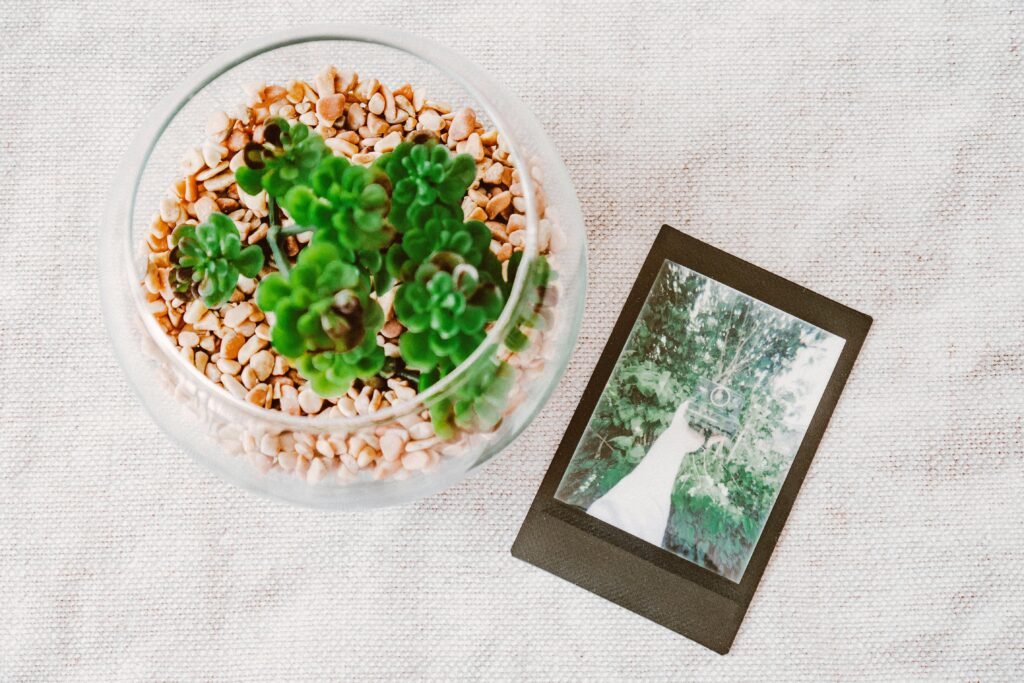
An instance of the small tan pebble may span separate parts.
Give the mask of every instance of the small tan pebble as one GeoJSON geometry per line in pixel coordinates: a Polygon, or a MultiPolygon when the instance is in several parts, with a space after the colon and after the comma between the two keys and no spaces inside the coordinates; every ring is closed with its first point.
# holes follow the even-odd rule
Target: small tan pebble
{"type": "Polygon", "coordinates": [[[222,374],[220,380],[222,385],[233,395],[237,398],[242,399],[246,396],[247,392],[246,388],[231,374],[222,374]]]}
{"type": "Polygon", "coordinates": [[[238,361],[222,357],[216,361],[217,368],[223,373],[230,375],[237,375],[241,372],[242,366],[238,361]]]}
{"type": "Polygon", "coordinates": [[[509,244],[511,244],[513,248],[522,249],[525,244],[525,231],[519,230],[509,235],[508,240],[509,244]]]}
{"type": "Polygon", "coordinates": [[[255,353],[263,348],[267,345],[268,341],[252,335],[239,350],[237,357],[238,362],[246,364],[255,353]]]}
{"type": "Polygon", "coordinates": [[[193,324],[195,330],[214,332],[220,329],[220,322],[216,315],[213,312],[209,312],[197,322],[193,324]]]}
{"type": "Polygon", "coordinates": [[[316,110],[319,120],[333,122],[345,113],[345,103],[346,99],[344,94],[339,93],[322,97],[317,101],[316,110]]]}
{"type": "Polygon", "coordinates": [[[209,311],[202,300],[197,298],[192,301],[187,305],[182,319],[185,323],[194,325],[197,322],[209,311]]]}
{"type": "Polygon", "coordinates": [[[161,201],[160,208],[160,216],[162,220],[169,224],[176,224],[181,213],[181,209],[176,198],[166,197],[161,201]]]}
{"type": "Polygon", "coordinates": [[[194,348],[199,345],[199,337],[195,332],[189,331],[184,331],[179,334],[177,340],[180,347],[194,348]]]}
{"type": "Polygon", "coordinates": [[[199,371],[204,373],[209,361],[209,356],[206,352],[202,351],[196,351],[194,358],[194,364],[199,371]]]}
{"type": "Polygon", "coordinates": [[[291,472],[295,469],[299,456],[293,451],[285,451],[279,453],[277,456],[277,462],[281,469],[287,472],[291,472]]]}
{"type": "Polygon", "coordinates": [[[166,304],[163,300],[158,298],[148,303],[147,306],[148,310],[156,317],[162,317],[167,315],[167,309],[166,304]]]}
{"type": "Polygon", "coordinates": [[[357,130],[365,124],[366,120],[366,113],[362,106],[357,103],[351,103],[346,110],[346,124],[348,128],[354,131],[357,130]]]}
{"type": "Polygon", "coordinates": [[[204,222],[208,220],[211,215],[216,212],[218,208],[216,202],[208,196],[202,196],[195,203],[194,208],[196,216],[200,222],[204,222]]]}
{"type": "Polygon", "coordinates": [[[201,151],[204,161],[207,166],[212,168],[217,166],[228,154],[227,147],[217,142],[206,141],[201,147],[201,151]]]}
{"type": "Polygon", "coordinates": [[[253,467],[261,474],[267,474],[273,466],[274,462],[273,458],[258,452],[250,452],[248,456],[253,467]]]}
{"type": "Polygon", "coordinates": [[[322,98],[326,97],[335,93],[336,78],[338,74],[335,66],[328,66],[314,78],[313,86],[318,96],[322,98]]]}
{"type": "Polygon", "coordinates": [[[314,128],[318,126],[319,122],[318,118],[314,112],[306,112],[299,117],[299,121],[304,124],[310,127],[314,128]]]}
{"type": "Polygon", "coordinates": [[[507,240],[506,226],[502,223],[494,221],[486,221],[485,223],[491,232],[493,238],[501,242],[507,240]]]}
{"type": "Polygon", "coordinates": [[[286,358],[282,356],[277,356],[275,359],[275,363],[273,373],[275,376],[279,375],[283,375],[287,372],[289,368],[289,364],[286,358]]]}
{"type": "Polygon", "coordinates": [[[405,470],[414,471],[422,470],[427,467],[430,461],[430,455],[425,451],[416,451],[405,454],[401,459],[402,466],[405,470]]]}
{"type": "Polygon", "coordinates": [[[402,135],[397,132],[392,132],[379,140],[374,146],[374,151],[381,153],[386,153],[395,149],[402,140],[402,135]]]}
{"type": "Polygon", "coordinates": [[[280,387],[280,409],[287,414],[297,416],[301,414],[301,408],[298,399],[298,393],[294,386],[284,385],[280,387]]]}
{"type": "Polygon", "coordinates": [[[511,256],[513,251],[512,244],[506,243],[501,245],[495,253],[498,259],[503,262],[508,260],[511,256]]]}
{"type": "Polygon", "coordinates": [[[381,452],[385,460],[392,461],[396,460],[401,455],[404,448],[405,441],[398,430],[388,430],[380,439],[380,446],[381,452]]]}
{"type": "Polygon", "coordinates": [[[481,135],[481,140],[483,144],[487,146],[491,146],[495,145],[497,141],[498,135],[497,129],[492,129],[487,131],[481,135]]]}
{"type": "Polygon", "coordinates": [[[315,445],[316,451],[325,457],[332,458],[336,456],[335,451],[333,446],[327,438],[321,436],[316,440],[315,445]]]}
{"type": "Polygon", "coordinates": [[[231,118],[222,112],[214,112],[206,122],[206,133],[209,138],[219,142],[227,136],[227,131],[231,129],[231,118]]]}
{"type": "Polygon", "coordinates": [[[234,183],[234,175],[230,171],[204,181],[204,186],[207,191],[219,192],[225,190],[234,183]]]}
{"type": "Polygon", "coordinates": [[[229,168],[229,161],[224,161],[214,166],[206,169],[196,174],[196,180],[200,181],[204,183],[215,176],[220,174],[229,168]]]}
{"type": "Polygon", "coordinates": [[[306,473],[306,479],[307,483],[314,484],[324,479],[328,472],[327,466],[322,458],[315,458],[310,462],[308,470],[306,473]]]}
{"type": "Polygon", "coordinates": [[[427,449],[437,445],[441,441],[439,437],[434,436],[427,439],[412,441],[406,445],[406,452],[413,452],[427,449]]]}
{"type": "Polygon", "coordinates": [[[348,417],[353,417],[358,415],[353,399],[348,396],[343,396],[337,400],[336,406],[343,416],[348,417]]]}
{"type": "Polygon", "coordinates": [[[190,364],[194,364],[194,350],[190,347],[183,347],[179,349],[179,352],[186,361],[190,364]]]}
{"type": "Polygon", "coordinates": [[[351,159],[353,163],[364,165],[368,165],[374,162],[380,155],[374,151],[366,153],[354,155],[351,159]]]}
{"type": "Polygon", "coordinates": [[[463,152],[470,155],[478,162],[482,161],[484,157],[484,150],[478,134],[474,132],[466,139],[463,152]]]}
{"type": "Polygon", "coordinates": [[[466,220],[487,221],[487,215],[483,208],[479,207],[474,204],[469,212],[465,215],[466,220]]]}
{"type": "Polygon", "coordinates": [[[511,214],[507,222],[507,231],[509,234],[523,229],[526,227],[524,215],[518,214],[511,214]]]}
{"type": "Polygon", "coordinates": [[[391,319],[382,326],[381,333],[383,336],[389,339],[393,339],[399,336],[403,330],[403,326],[395,319],[391,319]]]}
{"type": "Polygon", "coordinates": [[[416,397],[417,392],[414,388],[407,385],[398,385],[393,388],[398,399],[404,401],[411,400],[416,397]]]}
{"type": "Polygon", "coordinates": [[[322,410],[324,399],[317,394],[311,389],[307,388],[299,392],[298,397],[298,404],[305,413],[312,415],[317,414],[322,410]]]}
{"type": "Polygon", "coordinates": [[[418,121],[418,128],[434,132],[439,132],[444,124],[440,114],[433,110],[425,110],[420,114],[418,121]]]}
{"type": "Polygon", "coordinates": [[[241,335],[230,331],[223,337],[220,347],[220,352],[223,358],[233,360],[237,357],[238,352],[245,342],[245,338],[241,335]]]}
{"type": "Polygon", "coordinates": [[[477,124],[475,113],[471,108],[462,108],[456,112],[451,122],[448,133],[448,141],[449,145],[467,139],[474,130],[477,124]]]}
{"type": "Polygon", "coordinates": [[[207,335],[201,338],[200,342],[200,346],[206,351],[212,353],[216,348],[217,340],[217,336],[210,334],[212,335],[207,335]]]}
{"type": "Polygon", "coordinates": [[[266,433],[261,438],[259,442],[259,452],[272,457],[278,455],[281,449],[280,436],[275,434],[266,433]]]}
{"type": "Polygon", "coordinates": [[[275,84],[266,87],[263,91],[262,96],[262,100],[264,104],[269,104],[277,102],[286,96],[287,91],[284,87],[275,84]]]}
{"type": "Polygon", "coordinates": [[[491,199],[489,195],[475,188],[471,187],[467,193],[467,199],[480,206],[485,207],[491,199]]]}
{"type": "Polygon", "coordinates": [[[223,314],[222,319],[223,323],[228,327],[237,329],[242,324],[248,320],[253,310],[252,304],[248,302],[243,302],[231,308],[223,314]]]}
{"type": "Polygon", "coordinates": [[[415,440],[421,440],[431,438],[435,433],[432,424],[428,421],[423,421],[415,424],[408,428],[408,432],[411,438],[415,440]]]}
{"type": "Polygon", "coordinates": [[[258,406],[262,407],[265,403],[267,394],[269,390],[268,385],[260,383],[252,387],[245,396],[245,400],[258,406]]]}
{"type": "Polygon", "coordinates": [[[503,191],[491,197],[486,206],[486,211],[489,217],[493,219],[506,208],[508,207],[512,199],[511,193],[507,191],[503,191]]]}
{"type": "Polygon", "coordinates": [[[385,106],[385,98],[380,92],[376,92],[370,99],[367,104],[368,110],[374,114],[380,115],[384,112],[385,106]]]}
{"type": "Polygon", "coordinates": [[[372,464],[375,459],[377,458],[378,454],[376,450],[369,446],[365,446],[358,454],[356,459],[357,461],[357,465],[361,468],[365,468],[372,464]]]}
{"type": "Polygon", "coordinates": [[[229,134],[225,143],[230,153],[236,153],[241,151],[249,141],[249,137],[242,131],[238,129],[234,129],[229,134]]]}
{"type": "Polygon", "coordinates": [[[199,172],[204,166],[203,156],[200,148],[190,148],[181,161],[181,170],[183,175],[194,178],[195,174],[199,172]]]}
{"type": "Polygon", "coordinates": [[[350,158],[358,153],[359,147],[355,144],[346,140],[337,137],[326,140],[326,144],[331,150],[342,155],[350,158]]]}
{"type": "Polygon", "coordinates": [[[205,369],[205,374],[210,380],[218,383],[222,375],[221,371],[217,367],[215,363],[208,363],[205,369]]]}
{"type": "Polygon", "coordinates": [[[247,389],[251,389],[257,385],[259,381],[254,370],[251,366],[245,366],[240,373],[239,377],[243,385],[247,389]]]}
{"type": "Polygon", "coordinates": [[[274,355],[269,351],[264,349],[254,354],[249,362],[249,367],[252,369],[259,381],[264,381],[271,375],[274,365],[274,355]]]}
{"type": "Polygon", "coordinates": [[[371,112],[367,119],[366,125],[368,128],[371,135],[375,137],[380,137],[387,133],[390,127],[387,121],[371,112]]]}
{"type": "Polygon", "coordinates": [[[500,162],[494,162],[484,171],[481,177],[482,181],[489,184],[496,184],[501,183],[505,168],[500,162]]]}

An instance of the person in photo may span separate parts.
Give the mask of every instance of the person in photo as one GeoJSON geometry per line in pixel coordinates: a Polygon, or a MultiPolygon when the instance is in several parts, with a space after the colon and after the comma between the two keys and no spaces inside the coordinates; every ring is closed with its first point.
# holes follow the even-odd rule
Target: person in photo
{"type": "Polygon", "coordinates": [[[726,437],[716,434],[709,437],[689,423],[689,411],[691,402],[688,398],[677,409],[669,427],[662,432],[654,442],[646,455],[634,469],[606,493],[587,508],[588,514],[652,544],[662,546],[671,510],[671,497],[677,476],[684,459],[703,448],[726,442],[726,437]]]}

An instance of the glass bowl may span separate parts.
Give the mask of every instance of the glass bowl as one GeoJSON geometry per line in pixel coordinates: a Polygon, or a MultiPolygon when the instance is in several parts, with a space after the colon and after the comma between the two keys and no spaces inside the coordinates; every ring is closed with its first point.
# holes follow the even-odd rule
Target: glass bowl
{"type": "Polygon", "coordinates": [[[338,509],[360,509],[399,504],[445,489],[506,448],[542,408],[565,370],[579,330],[585,289],[585,229],[576,196],[564,165],[539,124],[522,103],[487,74],[442,46],[417,36],[379,27],[320,26],[270,35],[221,56],[187,78],[151,111],[126,153],[112,188],[100,237],[99,270],[104,316],[117,358],[146,409],[165,432],[196,459],[226,479],[251,491],[302,505],[338,509]],[[142,285],[150,264],[145,245],[152,220],[169,185],[182,176],[178,166],[184,153],[201,143],[210,114],[235,108],[244,100],[243,87],[253,82],[284,84],[294,79],[311,80],[328,65],[357,72],[361,79],[375,79],[392,87],[405,82],[423,90],[432,101],[472,108],[486,129],[497,129],[510,166],[518,174],[518,207],[523,217],[522,261],[503,312],[472,356],[434,386],[414,396],[394,397],[392,405],[364,415],[368,401],[378,402],[377,394],[349,397],[363,410],[350,415],[336,407],[316,415],[295,415],[258,406],[223,389],[189,361],[153,315],[157,303],[142,285]],[[491,382],[497,367],[504,382],[513,386],[499,406],[498,424],[481,430],[468,426],[443,439],[431,433],[429,408],[450,405],[468,385],[491,382]],[[556,275],[547,287],[537,288],[526,281],[541,263],[542,254],[556,275]],[[525,350],[511,352],[505,341],[525,331],[531,342],[525,350]],[[545,324],[526,330],[521,321],[537,311],[545,324]]]}

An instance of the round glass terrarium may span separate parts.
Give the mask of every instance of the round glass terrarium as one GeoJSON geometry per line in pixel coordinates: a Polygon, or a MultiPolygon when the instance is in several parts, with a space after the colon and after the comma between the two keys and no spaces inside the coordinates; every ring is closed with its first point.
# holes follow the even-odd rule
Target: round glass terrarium
{"type": "MultiPolygon", "coordinates": [[[[539,412],[564,372],[578,333],[585,290],[585,230],[576,196],[561,160],[537,122],[520,101],[472,64],[429,40],[388,29],[326,26],[274,34],[221,56],[185,80],[153,109],[127,152],[112,190],[100,236],[100,281],[105,318],[117,356],[136,392],[155,421],[195,458],[226,479],[256,492],[303,505],[343,509],[368,508],[402,503],[442,490],[503,450],[539,412]],[[194,209],[181,182],[181,156],[201,143],[212,112],[236,110],[245,100],[244,86],[311,80],[329,65],[396,88],[408,83],[444,110],[472,109],[483,129],[498,133],[504,165],[514,173],[520,265],[511,281],[504,308],[472,355],[439,381],[420,393],[362,389],[345,398],[349,411],[336,404],[311,416],[260,406],[211,379],[175,341],[155,312],[167,303],[143,286],[155,258],[146,243],[168,187],[178,181],[178,202],[194,209]],[[465,424],[442,436],[432,429],[430,411],[452,406],[461,397],[495,381],[503,384],[500,404],[487,406],[498,414],[481,429],[465,424]],[[546,263],[555,276],[540,288],[530,275],[546,263]],[[543,322],[525,329],[527,318],[543,322]]],[[[230,168],[217,176],[230,186],[230,168]]]]}

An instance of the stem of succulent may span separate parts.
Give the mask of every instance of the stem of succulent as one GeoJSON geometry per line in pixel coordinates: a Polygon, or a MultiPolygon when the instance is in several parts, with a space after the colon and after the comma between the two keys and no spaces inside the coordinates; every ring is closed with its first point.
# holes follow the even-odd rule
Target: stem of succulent
{"type": "Polygon", "coordinates": [[[276,200],[274,196],[268,193],[268,214],[270,227],[268,228],[267,238],[273,258],[278,269],[286,278],[290,270],[287,259],[281,250],[278,239],[282,229],[278,221],[276,200]]]}
{"type": "Polygon", "coordinates": [[[283,227],[279,230],[281,235],[290,236],[300,235],[301,234],[310,232],[314,229],[308,227],[293,225],[295,226],[283,227]]]}

